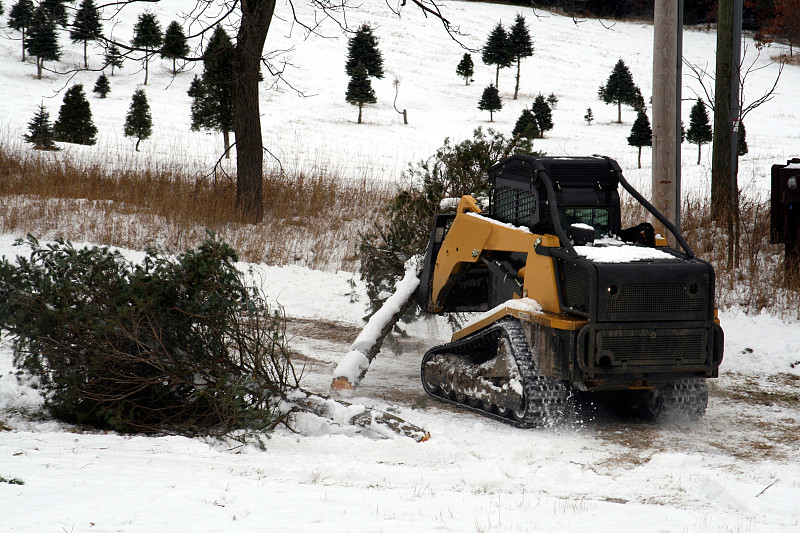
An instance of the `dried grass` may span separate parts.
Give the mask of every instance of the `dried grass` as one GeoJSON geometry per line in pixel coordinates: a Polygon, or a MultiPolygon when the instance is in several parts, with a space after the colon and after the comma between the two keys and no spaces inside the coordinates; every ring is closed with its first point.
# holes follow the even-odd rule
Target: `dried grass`
{"type": "Polygon", "coordinates": [[[297,264],[317,269],[354,271],[357,267],[357,234],[371,226],[395,188],[384,181],[363,179],[359,181],[346,180],[324,169],[299,170],[285,173],[274,171],[264,175],[265,219],[256,226],[236,222],[234,180],[226,175],[213,177],[188,174],[178,165],[153,164],[142,170],[109,169],[97,164],[78,161],[62,152],[43,152],[0,143],[0,231],[7,233],[32,234],[45,239],[61,238],[143,250],[147,245],[161,245],[177,252],[194,246],[205,238],[208,228],[237,249],[240,260],[280,265],[297,264]]]}

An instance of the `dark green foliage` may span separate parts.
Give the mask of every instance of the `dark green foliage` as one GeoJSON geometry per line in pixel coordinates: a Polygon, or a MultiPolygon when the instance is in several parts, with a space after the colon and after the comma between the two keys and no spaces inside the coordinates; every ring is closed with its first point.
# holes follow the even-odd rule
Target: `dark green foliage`
{"type": "Polygon", "coordinates": [[[363,235],[359,251],[361,277],[366,283],[372,313],[380,308],[386,296],[394,291],[394,286],[404,274],[404,264],[410,258],[424,253],[428,243],[433,217],[441,210],[440,205],[443,198],[458,198],[466,193],[479,197],[488,194],[489,186],[486,176],[489,167],[498,161],[515,153],[534,154],[530,140],[522,137],[508,138],[496,131],[477,128],[472,138],[453,145],[448,138],[434,155],[410,167],[405,176],[409,185],[398,193],[385,207],[381,222],[375,224],[374,230],[363,235]]]}
{"type": "Polygon", "coordinates": [[[496,66],[496,76],[495,87],[499,86],[499,69],[510,67],[515,59],[511,52],[508,41],[508,35],[501,22],[498,22],[490,34],[482,51],[482,61],[486,64],[496,66]]]}
{"type": "Polygon", "coordinates": [[[646,113],[642,110],[639,110],[637,114],[637,118],[633,124],[630,136],[627,139],[629,145],[634,146],[638,148],[638,168],[641,168],[641,149],[645,146],[652,146],[652,131],[650,123],[646,113]]]}
{"type": "Polygon", "coordinates": [[[73,43],[83,42],[84,46],[84,68],[88,68],[87,49],[87,42],[97,40],[102,37],[102,27],[98,10],[92,0],[83,0],[79,8],[76,13],[70,32],[70,37],[73,43]]]}
{"type": "Polygon", "coordinates": [[[740,121],[738,130],[737,143],[738,148],[737,153],[738,156],[742,156],[747,154],[749,150],[746,140],[746,132],[745,127],[743,121],[740,121]]]}
{"type": "Polygon", "coordinates": [[[261,293],[244,282],[242,273],[236,268],[237,255],[228,245],[212,239],[176,257],[151,249],[142,263],[135,266],[107,248],[78,249],[62,241],[44,246],[29,236],[30,259],[18,257],[15,265],[4,259],[0,265],[0,325],[13,336],[14,364],[38,378],[50,413],[61,420],[125,432],[196,434],[222,434],[238,428],[263,429],[274,424],[277,401],[297,382],[285,348],[284,317],[270,312],[261,293]]]}
{"type": "Polygon", "coordinates": [[[378,48],[377,38],[373,35],[371,27],[367,24],[362,24],[348,43],[348,59],[346,65],[346,73],[353,78],[359,62],[363,65],[366,70],[368,76],[380,79],[384,78],[383,61],[382,55],[378,48]]]}
{"type": "Polygon", "coordinates": [[[54,143],[54,135],[53,126],[50,121],[50,116],[43,104],[40,104],[39,108],[28,126],[28,134],[23,135],[24,140],[33,144],[35,148],[46,150],[58,150],[54,143]]]}
{"type": "Polygon", "coordinates": [[[88,145],[95,145],[97,129],[93,123],[91,111],[89,103],[85,96],[82,84],[74,84],[65,94],[58,118],[54,124],[55,140],[65,142],[88,145]]]}
{"type": "Polygon", "coordinates": [[[469,85],[469,83],[472,79],[474,72],[474,64],[470,53],[465,53],[458,65],[456,71],[457,75],[465,79],[465,85],[469,85]]]}
{"type": "Polygon", "coordinates": [[[532,107],[532,111],[537,121],[539,131],[542,137],[544,137],[545,132],[552,130],[554,126],[552,119],[552,111],[544,96],[540,93],[535,99],[532,107]]]}
{"type": "Polygon", "coordinates": [[[639,109],[643,107],[644,103],[641,93],[634,83],[630,71],[622,59],[619,59],[612,71],[605,85],[599,87],[598,94],[598,98],[608,104],[617,104],[618,108],[618,123],[622,123],[621,116],[621,108],[622,104],[629,105],[635,109],[639,109]]]}
{"type": "Polygon", "coordinates": [[[354,69],[346,91],[346,101],[353,105],[357,105],[359,110],[358,123],[362,124],[362,109],[365,104],[373,104],[377,101],[369,79],[367,71],[363,64],[359,63],[354,69]]]}
{"type": "Polygon", "coordinates": [[[106,66],[111,66],[111,75],[113,76],[115,67],[121,69],[123,68],[123,59],[124,59],[117,46],[111,43],[106,50],[104,58],[106,66]]]}
{"type": "Polygon", "coordinates": [[[686,138],[690,143],[698,145],[698,155],[697,164],[700,164],[701,158],[701,149],[702,145],[711,142],[712,138],[712,128],[709,122],[709,119],[703,99],[699,99],[692,108],[690,112],[690,123],[686,138]]]}
{"type": "Polygon", "coordinates": [[[528,139],[533,139],[541,136],[538,128],[538,124],[535,116],[529,109],[524,109],[518,119],[512,132],[512,136],[521,136],[528,139]]]}
{"type": "Polygon", "coordinates": [[[135,137],[137,140],[135,148],[138,153],[139,150],[139,143],[143,140],[149,138],[152,132],[152,118],[147,100],[146,95],[143,89],[137,89],[133,94],[130,107],[126,117],[124,128],[124,135],[128,137],[135,137]]]}
{"type": "Polygon", "coordinates": [[[143,60],[146,74],[144,84],[147,85],[149,70],[149,61],[153,51],[159,48],[163,41],[163,36],[161,28],[155,15],[149,12],[145,12],[139,15],[138,20],[134,27],[134,35],[131,44],[135,47],[145,49],[145,54],[143,60]]]}
{"type": "Polygon", "coordinates": [[[502,102],[498,90],[493,84],[484,89],[482,96],[478,104],[478,108],[481,110],[488,110],[490,113],[490,122],[493,121],[493,112],[498,111],[502,108],[502,102]]]}
{"type": "Polygon", "coordinates": [[[186,57],[189,52],[189,47],[182,26],[176,21],[172,21],[168,26],[165,32],[164,37],[163,45],[161,49],[161,57],[171,59],[173,63],[173,74],[176,74],[176,59],[186,57]]]}
{"type": "Polygon", "coordinates": [[[32,21],[27,33],[25,44],[25,48],[29,53],[37,58],[37,78],[41,79],[43,67],[45,61],[55,61],[60,58],[61,52],[56,33],[55,23],[50,20],[44,10],[41,6],[35,9],[32,21]]]}
{"type": "Polygon", "coordinates": [[[93,91],[96,94],[101,98],[105,98],[110,91],[110,84],[107,76],[103,73],[97,78],[93,91]]]}
{"type": "Polygon", "coordinates": [[[517,99],[519,90],[521,61],[523,58],[532,56],[534,51],[533,44],[525,19],[522,15],[518,13],[515,18],[515,22],[508,35],[508,41],[507,41],[509,52],[517,64],[516,82],[515,86],[514,99],[517,99]]]}
{"type": "Polygon", "coordinates": [[[548,104],[549,105],[551,110],[555,109],[556,108],[559,101],[559,99],[555,93],[550,93],[547,97],[546,99],[548,104]]]}
{"type": "MultiPolygon", "coordinates": [[[[0,476],[0,483],[5,483],[15,485],[23,485],[25,484],[24,480],[17,478],[6,478],[5,476],[1,475],[0,476]]],[[[0,5],[0,14],[2,14],[2,5],[0,5]]]]}
{"type": "Polygon", "coordinates": [[[192,99],[191,114],[192,122],[191,129],[197,131],[201,129],[221,132],[223,136],[225,156],[230,157],[230,146],[229,135],[233,128],[233,66],[234,48],[230,38],[221,26],[217,26],[214,31],[203,55],[203,73],[201,78],[195,77],[190,86],[188,94],[192,99]]]}
{"type": "Polygon", "coordinates": [[[591,108],[587,108],[587,111],[583,118],[590,125],[592,124],[591,123],[594,119],[593,113],[591,108]]]}
{"type": "Polygon", "coordinates": [[[66,28],[68,24],[68,18],[65,4],[66,4],[68,0],[41,0],[40,4],[39,4],[46,14],[48,18],[54,25],[57,24],[64,28],[66,28]]]}
{"type": "Polygon", "coordinates": [[[20,0],[12,6],[9,14],[8,25],[13,29],[22,33],[22,61],[25,61],[26,34],[34,19],[34,5],[32,0],[20,0]]]}

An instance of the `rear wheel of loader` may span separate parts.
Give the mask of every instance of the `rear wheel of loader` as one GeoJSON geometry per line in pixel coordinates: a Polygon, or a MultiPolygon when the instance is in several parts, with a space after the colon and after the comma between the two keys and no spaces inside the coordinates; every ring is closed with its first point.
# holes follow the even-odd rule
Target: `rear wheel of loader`
{"type": "Polygon", "coordinates": [[[630,407],[634,415],[646,421],[657,421],[664,415],[664,400],[660,389],[648,389],[634,392],[630,402],[630,407]]]}
{"type": "Polygon", "coordinates": [[[707,384],[705,379],[682,379],[657,389],[634,392],[630,400],[629,406],[635,416],[648,421],[657,421],[670,417],[682,419],[697,420],[704,415],[707,407],[708,397],[707,384]]]}

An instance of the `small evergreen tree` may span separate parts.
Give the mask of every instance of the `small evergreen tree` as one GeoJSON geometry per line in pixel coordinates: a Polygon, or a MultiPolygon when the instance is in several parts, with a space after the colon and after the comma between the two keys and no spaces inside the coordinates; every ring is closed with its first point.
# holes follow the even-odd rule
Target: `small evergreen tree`
{"type": "Polygon", "coordinates": [[[552,110],[556,108],[559,101],[559,99],[555,93],[550,93],[547,97],[547,102],[551,109],[552,110]]]}
{"type": "Polygon", "coordinates": [[[599,87],[598,94],[598,98],[608,104],[617,104],[618,108],[618,123],[622,123],[621,116],[621,108],[622,104],[629,105],[635,109],[640,108],[643,104],[641,93],[633,82],[632,75],[622,59],[619,59],[612,71],[605,85],[599,87]]]}
{"type": "Polygon", "coordinates": [[[737,152],[738,156],[742,156],[747,154],[749,150],[746,140],[746,132],[745,127],[743,121],[740,121],[738,131],[738,139],[737,143],[738,147],[737,152]]]}
{"type": "Polygon", "coordinates": [[[58,42],[56,31],[55,24],[48,16],[45,10],[40,6],[35,9],[34,13],[33,20],[28,30],[27,40],[25,44],[27,50],[31,55],[36,56],[37,72],[37,78],[41,80],[44,63],[46,61],[55,61],[60,58],[61,52],[58,42]]]}
{"type": "Polygon", "coordinates": [[[516,123],[512,133],[514,137],[518,136],[529,139],[533,139],[539,137],[540,133],[538,129],[538,124],[535,116],[529,109],[523,109],[521,114],[516,123]]]}
{"type": "Polygon", "coordinates": [[[81,84],[74,84],[65,94],[58,118],[54,125],[55,140],[65,142],[88,145],[95,145],[97,129],[93,123],[90,106],[81,84]]]}
{"type": "Polygon", "coordinates": [[[182,26],[176,21],[172,21],[168,26],[165,32],[163,46],[161,49],[161,58],[172,59],[173,67],[173,75],[176,75],[176,59],[186,57],[189,52],[189,47],[182,26]]]}
{"type": "Polygon", "coordinates": [[[502,109],[502,101],[498,90],[493,84],[484,89],[482,96],[478,104],[478,108],[481,110],[488,110],[490,113],[490,122],[493,122],[493,113],[502,109]]]}
{"type": "Polygon", "coordinates": [[[465,53],[458,65],[456,71],[457,75],[465,79],[465,85],[469,85],[470,80],[471,81],[474,74],[474,64],[470,53],[465,53]]]}
{"type": "Polygon", "coordinates": [[[638,148],[638,168],[641,168],[641,157],[642,147],[647,146],[652,146],[652,131],[650,122],[645,111],[641,109],[637,112],[637,117],[632,127],[630,135],[627,139],[629,145],[634,146],[638,148]]]}
{"type": "Polygon", "coordinates": [[[514,95],[514,99],[517,99],[519,90],[521,61],[523,58],[532,56],[534,50],[532,40],[524,17],[518,13],[515,18],[515,22],[508,35],[508,41],[509,52],[516,62],[517,66],[516,81],[514,95]]]}
{"type": "Polygon", "coordinates": [[[97,8],[94,4],[93,0],[83,0],[79,8],[76,13],[70,32],[70,37],[73,43],[83,42],[84,52],[84,68],[88,68],[87,47],[88,41],[94,41],[102,38],[102,26],[100,22],[100,16],[97,8]]]}
{"type": "Polygon", "coordinates": [[[369,77],[374,77],[380,79],[384,78],[383,61],[382,55],[378,47],[377,38],[373,35],[371,27],[367,24],[362,24],[348,43],[348,57],[346,65],[346,73],[352,78],[357,68],[358,62],[362,63],[369,77]]]}
{"type": "Polygon", "coordinates": [[[25,141],[34,144],[35,149],[48,150],[58,150],[54,143],[54,135],[53,126],[50,122],[50,116],[43,104],[40,104],[39,108],[28,126],[28,134],[23,136],[25,141]]]}
{"type": "Polygon", "coordinates": [[[712,128],[709,122],[709,118],[702,98],[700,98],[691,109],[690,116],[690,123],[687,135],[687,139],[690,143],[698,145],[698,155],[697,164],[700,164],[701,158],[701,149],[702,145],[711,142],[712,138],[712,128]]]}
{"type": "Polygon", "coordinates": [[[353,105],[357,105],[359,110],[358,123],[362,124],[362,109],[365,104],[374,104],[377,100],[369,79],[366,67],[362,64],[358,63],[353,71],[346,92],[346,101],[353,105]]]}
{"type": "Polygon", "coordinates": [[[496,65],[496,81],[493,87],[497,88],[499,83],[499,72],[501,68],[506,68],[512,65],[514,58],[511,53],[508,41],[508,35],[501,22],[498,22],[490,34],[484,47],[482,53],[482,60],[486,65],[496,65]]]}
{"type": "Polygon", "coordinates": [[[538,127],[541,137],[544,137],[545,132],[553,129],[554,125],[552,119],[552,113],[549,105],[541,93],[535,98],[532,108],[532,111],[537,121],[538,127]]]}
{"type": "Polygon", "coordinates": [[[110,84],[107,76],[102,72],[97,79],[93,91],[95,93],[101,98],[105,98],[110,91],[110,84]]]}
{"type": "Polygon", "coordinates": [[[32,0],[18,0],[18,2],[11,7],[8,23],[11,28],[22,33],[22,61],[24,62],[26,58],[25,53],[27,40],[25,35],[33,22],[35,8],[32,0]]]}
{"type": "Polygon", "coordinates": [[[130,107],[126,117],[124,128],[124,135],[128,137],[134,137],[137,139],[135,149],[138,153],[140,141],[149,138],[152,132],[152,118],[149,105],[147,101],[146,95],[143,89],[137,89],[133,94],[130,107]]]}
{"type": "Polygon", "coordinates": [[[65,3],[71,0],[41,0],[40,5],[47,15],[48,19],[55,25],[57,24],[64,28],[66,28],[68,24],[68,18],[65,3]]]}
{"type": "Polygon", "coordinates": [[[114,76],[114,67],[121,69],[123,68],[123,57],[118,48],[115,44],[110,44],[106,50],[104,58],[106,66],[111,66],[111,75],[114,76]]]}
{"type": "Polygon", "coordinates": [[[192,123],[191,128],[195,131],[202,129],[221,132],[223,136],[225,157],[230,158],[230,133],[233,128],[233,60],[234,48],[230,38],[221,26],[217,26],[203,55],[203,70],[202,77],[195,77],[190,86],[188,93],[192,100],[191,113],[192,123]]]}
{"type": "Polygon", "coordinates": [[[587,125],[591,125],[591,124],[594,119],[593,113],[591,108],[587,108],[587,111],[583,118],[589,124],[587,125]]]}
{"type": "Polygon", "coordinates": [[[149,70],[149,62],[154,51],[160,47],[163,41],[162,31],[155,15],[149,12],[145,12],[139,15],[138,20],[134,27],[134,35],[131,44],[135,47],[144,49],[145,53],[143,60],[146,74],[145,76],[144,85],[147,85],[149,70]]]}

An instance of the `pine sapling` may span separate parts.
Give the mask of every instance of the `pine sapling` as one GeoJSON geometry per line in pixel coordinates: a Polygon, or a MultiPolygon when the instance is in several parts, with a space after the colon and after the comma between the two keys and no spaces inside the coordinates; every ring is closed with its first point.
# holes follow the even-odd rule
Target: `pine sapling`
{"type": "Polygon", "coordinates": [[[24,141],[34,144],[34,148],[42,150],[59,150],[54,143],[54,133],[52,124],[50,122],[49,114],[43,104],[41,104],[28,126],[28,134],[23,135],[24,141]]]}
{"type": "Polygon", "coordinates": [[[465,85],[469,85],[470,81],[473,81],[472,77],[474,74],[474,65],[471,54],[465,53],[458,65],[456,71],[457,75],[465,79],[465,85]]]}
{"type": "Polygon", "coordinates": [[[490,113],[490,122],[493,122],[493,113],[502,109],[502,101],[498,90],[493,84],[484,89],[482,96],[478,104],[478,109],[483,110],[488,110],[490,113]]]}
{"type": "Polygon", "coordinates": [[[152,118],[147,100],[146,95],[143,89],[137,89],[133,94],[130,107],[126,117],[124,129],[124,135],[128,137],[134,137],[137,139],[135,149],[138,153],[140,141],[149,138],[152,132],[152,118]]]}
{"type": "Polygon", "coordinates": [[[97,79],[93,89],[93,92],[101,98],[105,98],[110,91],[110,84],[107,76],[103,73],[97,78],[97,79]]]}

